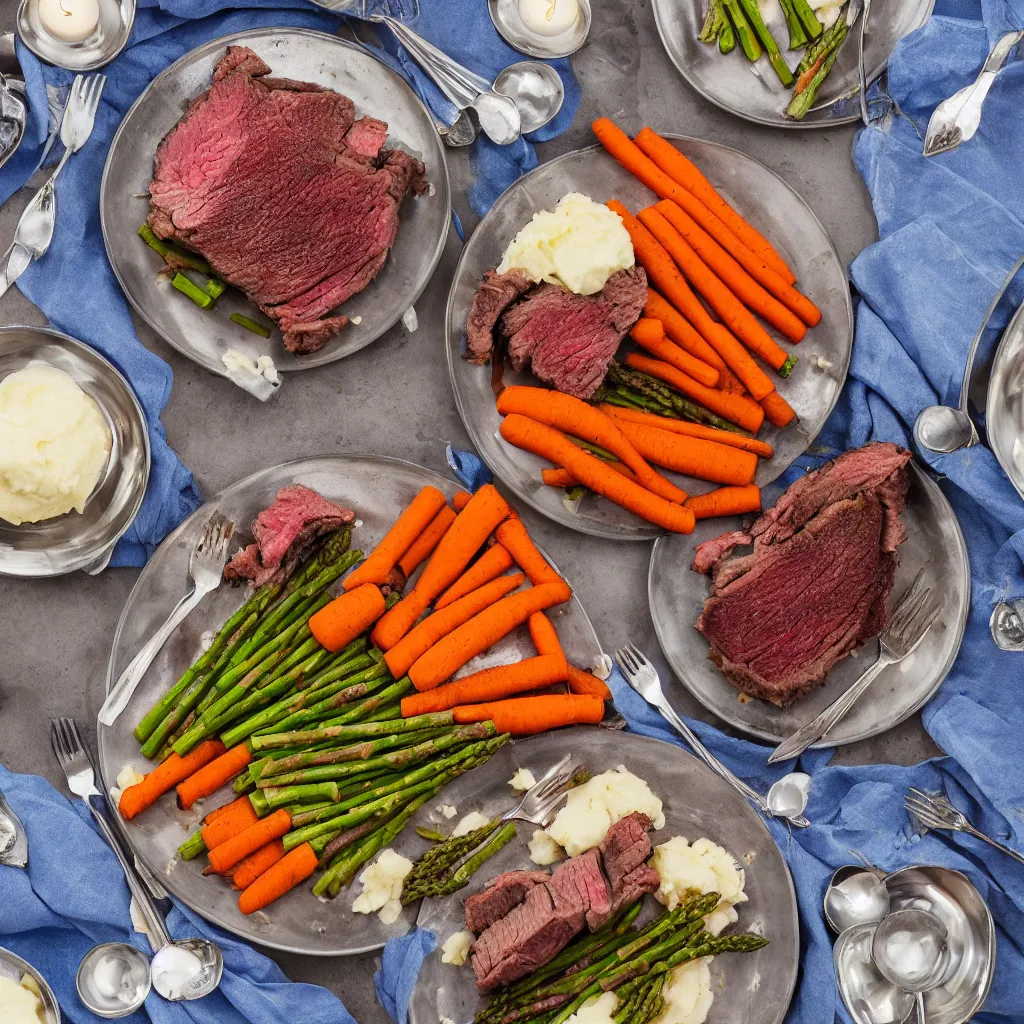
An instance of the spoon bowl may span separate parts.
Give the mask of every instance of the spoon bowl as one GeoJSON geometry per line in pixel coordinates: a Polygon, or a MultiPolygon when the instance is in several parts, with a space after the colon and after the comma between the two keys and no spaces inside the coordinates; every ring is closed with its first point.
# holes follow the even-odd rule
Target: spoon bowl
{"type": "Polygon", "coordinates": [[[905,992],[913,993],[918,1013],[918,1024],[927,1024],[923,994],[938,986],[941,982],[949,962],[949,951],[946,926],[936,916],[920,909],[902,909],[890,914],[879,923],[872,940],[872,958],[880,973],[905,992]]]}
{"type": "Polygon", "coordinates": [[[768,791],[766,801],[769,812],[775,817],[788,820],[799,827],[806,827],[803,815],[810,795],[811,779],[809,775],[799,772],[794,772],[786,775],[775,782],[768,791]]]}
{"type": "Polygon", "coordinates": [[[519,109],[514,100],[492,90],[479,93],[470,106],[475,112],[482,131],[497,145],[509,145],[518,140],[522,133],[522,121],[519,109]]]}
{"type": "Polygon", "coordinates": [[[92,948],[81,961],[76,978],[76,986],[80,999],[90,1011],[100,1017],[112,1019],[130,1015],[142,1006],[151,989],[151,974],[149,961],[145,954],[127,943],[105,943],[92,948]]]}
{"type": "Polygon", "coordinates": [[[564,87],[560,75],[550,65],[535,61],[525,61],[511,64],[499,73],[493,84],[493,90],[514,100],[521,117],[521,130],[525,134],[535,131],[552,120],[562,107],[564,100],[564,87]]]}
{"type": "Polygon", "coordinates": [[[193,938],[176,941],[158,950],[152,959],[151,970],[153,988],[167,1001],[190,1001],[202,998],[216,990],[222,978],[224,965],[222,952],[217,945],[203,938],[193,938]]]}
{"type": "Polygon", "coordinates": [[[922,410],[915,421],[914,436],[920,446],[932,452],[944,454],[977,444],[979,440],[977,432],[969,416],[961,409],[945,406],[930,406],[922,410]]]}
{"type": "Polygon", "coordinates": [[[825,919],[835,932],[841,933],[857,925],[874,924],[885,918],[890,908],[890,895],[881,879],[873,872],[854,866],[839,868],[833,875],[825,894],[823,903],[825,919]]]}
{"type": "Polygon", "coordinates": [[[902,1024],[912,1013],[914,1006],[914,996],[899,988],[882,975],[872,960],[871,953],[872,938],[876,928],[875,924],[860,924],[846,930],[839,935],[834,948],[834,961],[838,984],[845,1003],[856,1024],[902,1024]]]}

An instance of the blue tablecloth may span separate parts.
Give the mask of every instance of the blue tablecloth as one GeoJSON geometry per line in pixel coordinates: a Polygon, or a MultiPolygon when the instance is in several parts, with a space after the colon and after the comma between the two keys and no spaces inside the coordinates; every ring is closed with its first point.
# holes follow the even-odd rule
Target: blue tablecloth
{"type": "MultiPolygon", "coordinates": [[[[110,142],[124,114],[157,73],[184,54],[210,39],[243,29],[270,26],[300,26],[334,33],[341,27],[340,18],[304,0],[141,0],[129,47],[102,71],[108,79],[92,137],[66,167],[58,185],[60,210],[55,237],[47,255],[26,271],[17,284],[55,327],[96,347],[125,374],[139,397],[148,424],[153,457],[152,474],[145,501],[131,529],[117,547],[112,565],[142,565],[165,535],[200,503],[192,476],[168,445],[160,416],[171,392],[172,374],[166,363],[143,347],[135,335],[127,305],[106,258],[99,221],[98,200],[100,180],[110,142]]],[[[412,23],[418,31],[487,77],[521,57],[500,39],[489,18],[485,4],[470,0],[368,0],[364,7],[369,13],[381,10],[406,19],[419,15],[412,23]]],[[[0,203],[25,184],[42,159],[48,132],[47,88],[65,91],[74,75],[42,64],[20,43],[18,51],[29,93],[29,121],[20,149],[0,171],[0,203]]],[[[524,138],[510,147],[498,147],[483,138],[473,146],[472,157],[476,177],[468,198],[481,213],[511,181],[538,163],[533,145],[524,138]]],[[[456,112],[384,29],[375,53],[408,80],[441,121],[452,122],[456,112]]],[[[566,85],[566,102],[558,117],[531,137],[535,142],[553,137],[570,125],[580,95],[567,60],[555,62],[566,85]]]]}

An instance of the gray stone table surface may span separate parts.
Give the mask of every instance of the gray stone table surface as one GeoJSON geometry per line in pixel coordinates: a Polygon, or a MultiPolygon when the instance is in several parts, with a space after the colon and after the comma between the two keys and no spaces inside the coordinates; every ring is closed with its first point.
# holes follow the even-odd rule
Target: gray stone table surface
{"type": "MultiPolygon", "coordinates": [[[[445,299],[461,243],[453,231],[445,255],[417,307],[419,329],[410,335],[400,325],[375,344],[344,361],[313,371],[287,375],[279,395],[263,405],[236,387],[187,361],[137,320],[139,338],[174,367],[174,387],[163,417],[169,439],[207,496],[260,468],[290,459],[322,453],[367,452],[403,458],[445,472],[444,443],[468,443],[454,405],[444,357],[442,330],[445,299]]],[[[867,192],[851,161],[854,126],[811,132],[773,130],[746,123],[706,103],[683,82],[661,48],[649,0],[595,0],[591,41],[573,60],[584,98],[571,130],[539,148],[541,161],[593,142],[588,125],[595,116],[608,115],[632,133],[644,125],[712,140],[743,150],[786,178],[822,220],[846,265],[877,236],[867,192]]],[[[0,760],[12,770],[43,775],[60,788],[63,779],[50,751],[47,720],[54,715],[73,715],[93,742],[113,630],[138,572],[113,568],[94,578],[82,574],[41,583],[0,578],[0,760]]],[[[570,532],[524,510],[531,528],[571,581],[589,613],[607,651],[630,639],[646,650],[665,672],[645,597],[650,544],[616,544],[570,532]]],[[[324,984],[341,996],[360,1024],[383,1024],[388,1018],[375,1001],[371,979],[380,955],[369,954],[342,960],[274,956],[292,979],[324,984]]],[[[881,737],[841,749],[839,761],[915,763],[937,752],[917,717],[881,737]]],[[[467,231],[476,224],[464,197],[472,173],[465,152],[449,151],[456,208],[467,231]]],[[[45,318],[14,288],[0,300],[0,324],[45,324],[45,318]]],[[[0,209],[0,240],[5,248],[29,194],[25,189],[0,209]]],[[[0,31],[13,27],[14,0],[0,4],[0,31]]],[[[709,718],[687,695],[677,702],[684,714],[709,718]]]]}

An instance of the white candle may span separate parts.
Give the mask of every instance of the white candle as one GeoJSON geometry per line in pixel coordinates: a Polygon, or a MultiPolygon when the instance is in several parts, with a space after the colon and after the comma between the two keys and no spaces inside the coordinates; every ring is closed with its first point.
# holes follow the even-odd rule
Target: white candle
{"type": "Polygon", "coordinates": [[[560,35],[573,27],[579,15],[579,0],[518,0],[518,11],[527,29],[539,35],[548,36],[560,35]]]}
{"type": "Polygon", "coordinates": [[[79,43],[89,38],[97,30],[100,15],[99,0],[39,0],[39,19],[44,29],[55,38],[66,43],[79,43]]]}

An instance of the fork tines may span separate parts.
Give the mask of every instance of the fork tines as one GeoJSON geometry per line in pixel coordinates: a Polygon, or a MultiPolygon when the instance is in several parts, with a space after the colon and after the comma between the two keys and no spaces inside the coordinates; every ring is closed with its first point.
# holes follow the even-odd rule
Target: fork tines
{"type": "Polygon", "coordinates": [[[208,521],[197,545],[196,552],[203,553],[210,551],[220,554],[222,548],[225,559],[228,545],[235,528],[234,523],[218,512],[214,512],[208,521]]]}
{"type": "Polygon", "coordinates": [[[51,745],[58,759],[62,765],[72,760],[75,756],[84,754],[88,759],[88,754],[79,734],[75,720],[71,718],[64,717],[51,719],[51,745]]]}

